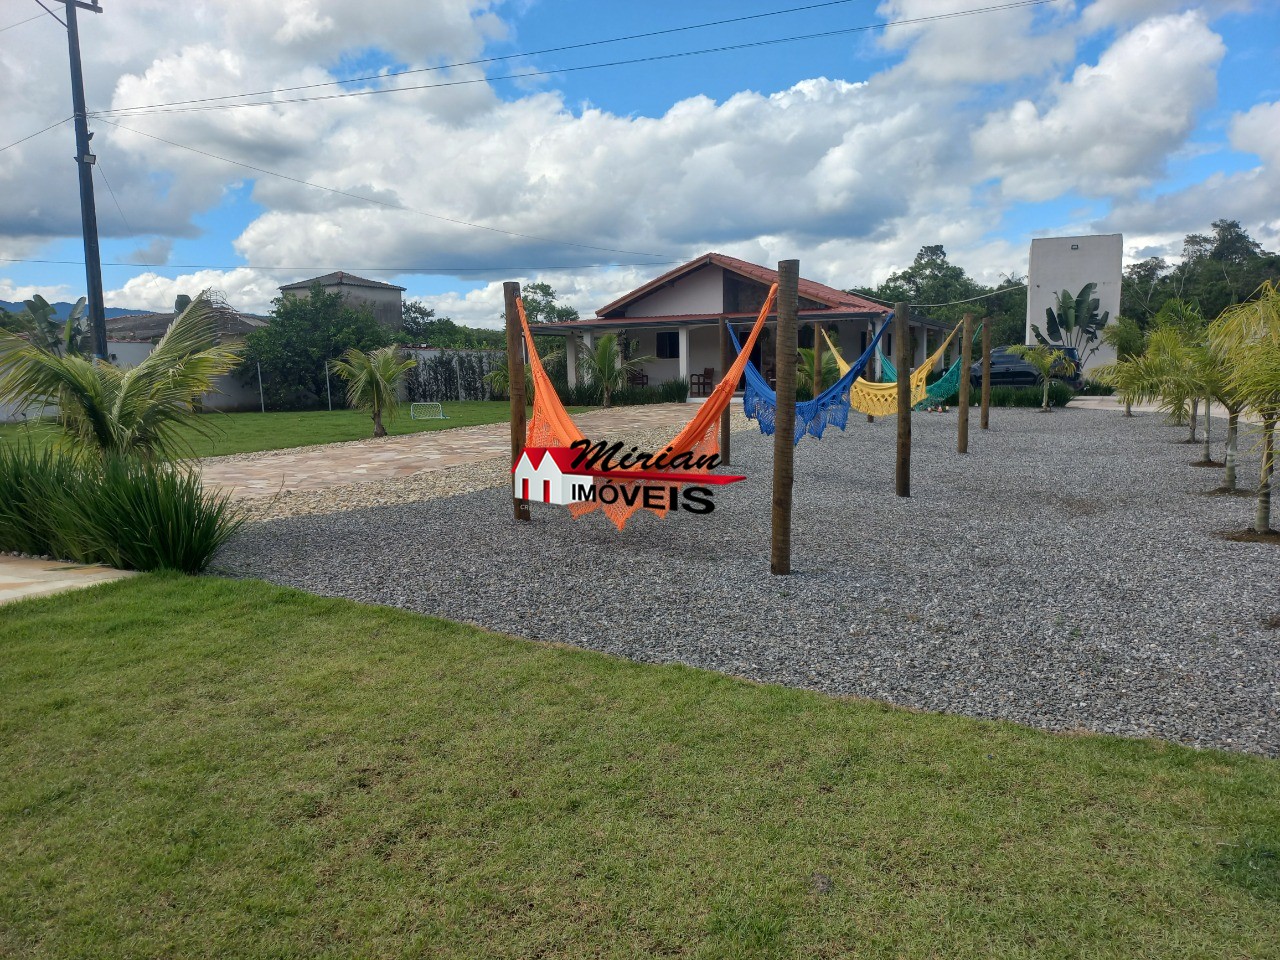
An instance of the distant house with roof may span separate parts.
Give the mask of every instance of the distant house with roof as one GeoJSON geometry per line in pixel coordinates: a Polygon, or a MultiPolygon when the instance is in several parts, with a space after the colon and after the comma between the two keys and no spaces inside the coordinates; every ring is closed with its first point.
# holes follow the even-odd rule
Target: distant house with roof
{"type": "Polygon", "coordinates": [[[338,292],[354,305],[368,306],[377,320],[388,328],[399,329],[402,324],[402,295],[406,288],[383,282],[360,277],[344,271],[338,271],[318,277],[285,285],[279,288],[283,296],[308,296],[312,286],[317,284],[328,293],[338,292]]]}
{"type": "MultiPolygon", "coordinates": [[[[723,374],[718,327],[723,319],[742,337],[748,333],[777,275],[777,270],[713,252],[679,266],[598,309],[595,317],[567,323],[532,325],[536,334],[567,336],[568,372],[572,381],[576,375],[576,334],[589,349],[596,335],[617,333],[636,345],[631,354],[657,358],[644,365],[644,374],[650,384],[678,378],[689,379],[694,396],[707,394],[723,374]]],[[[863,297],[803,278],[799,282],[799,345],[811,347],[818,326],[836,336],[842,353],[849,362],[862,353],[891,309],[863,297]]],[[[928,353],[931,332],[935,346],[949,331],[945,325],[915,316],[910,322],[914,363],[921,363],[928,353]]],[[[772,333],[760,339],[751,357],[759,369],[771,378],[775,363],[772,333]]],[[[892,350],[892,330],[880,341],[886,352],[892,350]]],[[[766,321],[771,329],[776,323],[776,312],[766,321]]]]}

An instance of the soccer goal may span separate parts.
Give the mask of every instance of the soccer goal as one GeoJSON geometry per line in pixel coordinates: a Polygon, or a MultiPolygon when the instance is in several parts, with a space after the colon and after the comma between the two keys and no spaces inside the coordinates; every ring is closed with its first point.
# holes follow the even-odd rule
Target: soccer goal
{"type": "Polygon", "coordinates": [[[441,403],[433,402],[416,402],[411,404],[410,414],[412,419],[417,420],[444,419],[449,419],[444,415],[441,403]]]}

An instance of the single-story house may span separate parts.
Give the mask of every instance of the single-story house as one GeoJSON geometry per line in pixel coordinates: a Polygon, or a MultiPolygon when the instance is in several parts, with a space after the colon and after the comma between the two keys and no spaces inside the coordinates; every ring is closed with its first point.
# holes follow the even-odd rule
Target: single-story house
{"type": "MultiPolygon", "coordinates": [[[[596,336],[613,333],[633,344],[630,355],[654,357],[642,367],[649,385],[677,378],[690,380],[693,395],[705,395],[723,374],[718,326],[723,318],[741,338],[748,333],[777,275],[777,270],[712,252],[675,268],[597,310],[595,317],[571,322],[534,324],[532,328],[537,335],[565,336],[570,383],[576,381],[577,339],[589,350],[596,336]]],[[[811,347],[817,326],[822,326],[836,339],[842,354],[849,362],[861,354],[892,309],[879,303],[808,279],[799,279],[799,346],[811,347]]],[[[918,365],[949,331],[946,325],[920,317],[911,317],[913,365],[918,365]]],[[[752,353],[753,362],[769,378],[774,374],[776,312],[767,322],[767,330],[752,353]]],[[[887,355],[893,348],[891,330],[880,342],[887,355]]]]}

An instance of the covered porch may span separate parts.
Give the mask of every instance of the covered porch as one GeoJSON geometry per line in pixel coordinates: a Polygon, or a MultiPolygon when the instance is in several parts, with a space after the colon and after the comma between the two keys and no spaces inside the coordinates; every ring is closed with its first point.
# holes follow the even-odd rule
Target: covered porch
{"type": "MultiPolygon", "coordinates": [[[[648,357],[634,385],[656,385],[679,378],[690,383],[690,398],[706,397],[724,374],[720,337],[721,320],[731,325],[739,340],[745,339],[757,317],[750,314],[710,314],[690,316],[664,316],[617,318],[597,318],[564,324],[535,324],[532,328],[536,335],[565,337],[568,384],[577,386],[580,351],[592,349],[598,336],[617,334],[627,357],[648,357]]],[[[812,348],[818,328],[824,328],[846,360],[851,362],[864,351],[884,321],[884,314],[859,313],[835,314],[831,310],[801,311],[798,317],[798,343],[801,348],[812,348]]],[[[941,324],[913,317],[910,323],[912,367],[919,367],[950,331],[941,324]]],[[[776,365],[776,316],[771,316],[752,353],[752,361],[772,384],[776,365]]],[[[892,357],[894,330],[889,330],[880,342],[885,354],[892,357]]],[[[869,375],[880,380],[879,361],[873,359],[869,375]]]]}

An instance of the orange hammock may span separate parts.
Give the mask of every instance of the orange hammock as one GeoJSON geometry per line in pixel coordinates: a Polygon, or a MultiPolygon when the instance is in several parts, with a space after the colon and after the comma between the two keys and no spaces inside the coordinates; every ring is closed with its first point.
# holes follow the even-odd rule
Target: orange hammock
{"type": "MultiPolygon", "coordinates": [[[[738,357],[691,420],[667,446],[668,458],[685,452],[693,453],[695,458],[719,453],[718,429],[720,417],[732,400],[736,386],[775,301],[778,287],[776,282],[770,289],[756,321],[738,357]]],[[[528,424],[526,446],[536,448],[570,447],[574,442],[586,439],[565,409],[538,356],[521,298],[517,298],[517,305],[528,352],[534,391],[533,414],[528,424]]],[[[620,531],[627,521],[641,506],[642,497],[628,498],[619,497],[614,503],[585,502],[569,505],[575,518],[596,509],[602,509],[620,531]]],[[[644,486],[644,481],[596,480],[616,484],[644,486]]],[[[662,517],[667,513],[666,508],[646,508],[662,517]]],[[[657,483],[665,488],[670,483],[657,483]]]]}

